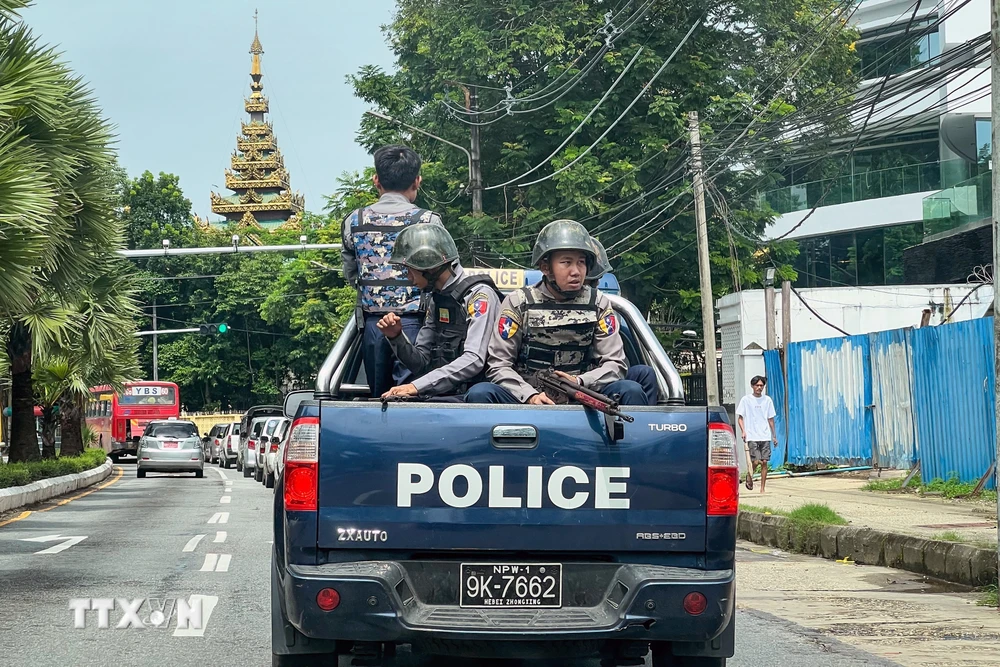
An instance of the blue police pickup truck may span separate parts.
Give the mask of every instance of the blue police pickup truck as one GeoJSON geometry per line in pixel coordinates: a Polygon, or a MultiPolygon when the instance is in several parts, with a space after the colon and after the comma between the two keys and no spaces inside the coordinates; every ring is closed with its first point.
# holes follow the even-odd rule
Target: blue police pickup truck
{"type": "MultiPolygon", "coordinates": [[[[295,406],[283,473],[276,486],[271,596],[273,665],[337,664],[337,655],[353,655],[356,664],[389,665],[398,645],[409,644],[414,652],[475,658],[601,658],[603,665],[639,665],[651,650],[653,666],[723,666],[734,651],[735,550],[739,479],[733,430],[721,408],[685,407],[680,377],[639,311],[617,293],[617,282],[609,275],[602,285],[618,312],[630,362],[650,364],[657,372],[661,398],[659,406],[622,408],[635,422],[610,424],[601,413],[581,406],[475,405],[422,402],[381,403],[368,395],[357,328],[349,324],[319,372],[316,391],[295,406]]],[[[534,275],[505,272],[494,280],[508,290],[534,275]]]]}

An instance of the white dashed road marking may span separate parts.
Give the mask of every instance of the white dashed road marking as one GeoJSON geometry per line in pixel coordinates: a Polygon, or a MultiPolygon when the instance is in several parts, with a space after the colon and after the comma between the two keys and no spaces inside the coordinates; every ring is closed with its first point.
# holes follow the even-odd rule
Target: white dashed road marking
{"type": "Polygon", "coordinates": [[[220,503],[223,504],[231,503],[232,497],[230,496],[224,496],[220,499],[220,503]]]}
{"type": "Polygon", "coordinates": [[[197,547],[198,543],[206,536],[203,534],[199,534],[190,539],[184,547],[182,551],[185,552],[193,552],[197,547]]]}
{"type": "Polygon", "coordinates": [[[228,477],[224,471],[218,468],[210,468],[219,474],[221,479],[227,481],[228,477]]]}
{"type": "Polygon", "coordinates": [[[212,524],[224,524],[228,523],[229,517],[229,512],[220,512],[214,514],[208,521],[207,523],[212,524]]]}
{"type": "Polygon", "coordinates": [[[207,553],[200,571],[205,572],[224,572],[228,571],[232,557],[230,554],[225,554],[207,553]]]}
{"type": "Polygon", "coordinates": [[[214,543],[222,543],[226,541],[227,535],[227,531],[217,531],[214,541],[214,543]]]}

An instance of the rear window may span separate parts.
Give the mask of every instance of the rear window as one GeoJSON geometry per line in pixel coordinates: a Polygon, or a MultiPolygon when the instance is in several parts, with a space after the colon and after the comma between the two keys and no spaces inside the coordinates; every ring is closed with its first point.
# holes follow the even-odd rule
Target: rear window
{"type": "Polygon", "coordinates": [[[197,427],[192,423],[165,423],[161,424],[152,424],[146,428],[145,433],[148,437],[167,438],[185,438],[198,437],[197,427]]]}
{"type": "Polygon", "coordinates": [[[233,423],[231,426],[232,432],[231,430],[231,435],[239,435],[241,432],[241,425],[238,423],[233,423]]]}
{"type": "Polygon", "coordinates": [[[251,430],[251,438],[257,438],[260,434],[267,421],[258,421],[253,424],[251,430]]]}
{"type": "Polygon", "coordinates": [[[281,420],[272,420],[267,423],[267,426],[265,432],[266,436],[273,436],[281,420]]]}
{"type": "Polygon", "coordinates": [[[172,387],[152,386],[131,386],[126,388],[125,394],[119,397],[118,401],[120,405],[163,405],[170,406],[175,405],[176,401],[175,391],[172,387]]]}

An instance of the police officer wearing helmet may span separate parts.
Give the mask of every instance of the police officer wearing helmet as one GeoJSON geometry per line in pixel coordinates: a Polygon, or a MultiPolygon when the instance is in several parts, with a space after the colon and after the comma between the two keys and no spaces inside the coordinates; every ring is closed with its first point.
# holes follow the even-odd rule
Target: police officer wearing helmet
{"type": "Polygon", "coordinates": [[[363,360],[367,379],[373,396],[378,396],[391,387],[412,380],[412,374],[393,356],[391,347],[377,327],[378,322],[386,313],[394,313],[402,319],[403,329],[415,338],[424,320],[423,304],[419,290],[408,279],[405,273],[389,263],[396,236],[408,226],[420,223],[442,224],[440,218],[432,212],[413,205],[421,184],[421,159],[417,153],[405,146],[385,146],[374,153],[375,172],[373,182],[380,195],[379,202],[353,212],[344,222],[342,232],[343,241],[341,253],[345,280],[358,290],[357,324],[363,331],[363,360]]]}
{"type": "Polygon", "coordinates": [[[533,250],[533,263],[541,269],[544,279],[538,284],[525,287],[509,295],[501,305],[500,316],[491,337],[487,365],[487,375],[491,382],[475,385],[466,395],[466,402],[487,403],[525,403],[547,406],[566,399],[561,396],[548,396],[539,386],[537,372],[552,369],[568,380],[609,395],[618,395],[622,405],[646,405],[643,389],[636,383],[624,380],[627,364],[617,318],[607,296],[585,283],[596,261],[596,250],[585,227],[576,221],[559,220],[549,224],[540,232],[533,250]]]}
{"type": "Polygon", "coordinates": [[[405,229],[396,237],[391,263],[407,268],[410,280],[423,292],[429,291],[429,301],[423,328],[412,342],[403,329],[399,315],[391,313],[381,318],[377,326],[387,338],[397,358],[418,377],[413,382],[390,389],[382,396],[419,397],[443,396],[463,392],[470,385],[485,379],[484,370],[492,325],[499,310],[501,296],[489,275],[468,275],[459,263],[459,254],[454,240],[444,227],[437,225],[414,225],[405,229]]]}
{"type": "MultiPolygon", "coordinates": [[[[657,404],[659,396],[659,391],[657,379],[654,369],[650,366],[641,364],[629,366],[625,379],[635,381],[641,386],[646,397],[647,404],[653,406],[657,404]]],[[[596,290],[601,279],[612,270],[606,250],[602,243],[595,237],[590,237],[595,248],[597,259],[587,278],[587,284],[596,290]]]]}

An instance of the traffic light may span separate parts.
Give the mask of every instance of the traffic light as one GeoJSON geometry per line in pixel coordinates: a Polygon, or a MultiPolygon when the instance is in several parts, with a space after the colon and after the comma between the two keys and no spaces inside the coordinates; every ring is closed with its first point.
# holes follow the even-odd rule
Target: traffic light
{"type": "Polygon", "coordinates": [[[202,335],[226,334],[229,330],[228,324],[222,323],[216,324],[203,324],[199,326],[199,333],[202,335]]]}

